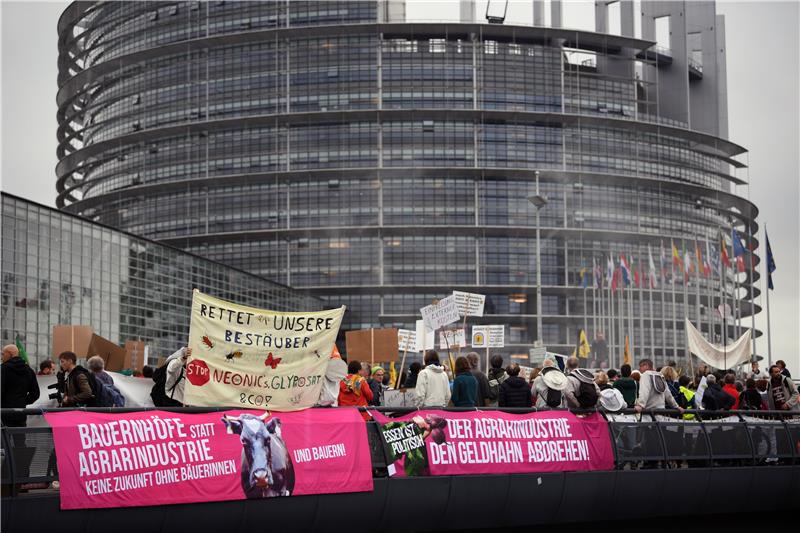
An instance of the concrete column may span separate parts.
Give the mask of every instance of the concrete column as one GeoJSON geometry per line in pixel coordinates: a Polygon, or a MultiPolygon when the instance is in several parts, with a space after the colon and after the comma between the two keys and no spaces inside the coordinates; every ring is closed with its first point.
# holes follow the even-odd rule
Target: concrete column
{"type": "Polygon", "coordinates": [[[721,100],[719,81],[718,62],[719,50],[724,48],[724,33],[718,38],[719,31],[715,9],[715,3],[711,1],[687,2],[687,28],[690,35],[688,40],[689,46],[687,52],[691,58],[693,50],[699,50],[699,54],[702,65],[702,79],[689,79],[689,92],[691,124],[692,129],[715,135],[720,135],[720,109],[718,104],[721,100]],[[721,39],[721,46],[717,45],[721,39]]]}
{"type": "Polygon", "coordinates": [[[544,7],[544,0],[533,0],[533,26],[545,26],[544,7]]]}
{"type": "Polygon", "coordinates": [[[551,0],[551,27],[556,28],[560,28],[563,26],[562,21],[562,0],[551,0]]]}
{"type": "Polygon", "coordinates": [[[462,23],[471,23],[475,22],[475,0],[459,0],[459,21],[462,23]]]}
{"type": "Polygon", "coordinates": [[[379,0],[378,5],[378,22],[393,23],[402,23],[406,21],[406,4],[405,0],[379,0]]]}

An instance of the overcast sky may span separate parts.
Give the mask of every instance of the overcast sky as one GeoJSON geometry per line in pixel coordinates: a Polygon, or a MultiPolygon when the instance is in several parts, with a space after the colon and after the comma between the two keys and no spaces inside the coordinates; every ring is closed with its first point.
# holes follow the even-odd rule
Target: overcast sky
{"type": "MultiPolygon", "coordinates": [[[[800,46],[800,11],[798,2],[719,1],[716,11],[726,16],[726,27],[730,140],[749,149],[750,198],[760,209],[759,223],[769,225],[771,243],[778,267],[774,276],[775,290],[771,295],[773,357],[786,359],[792,371],[800,377],[800,348],[797,337],[800,326],[800,190],[800,46]]],[[[1,190],[53,206],[55,201],[56,130],[57,20],[68,2],[1,2],[2,32],[2,105],[0,109],[2,125],[0,186],[1,190]]],[[[409,19],[452,19],[457,17],[457,3],[440,2],[436,7],[426,0],[410,0],[408,10],[409,19]]],[[[571,1],[564,8],[564,25],[568,27],[593,28],[591,1],[571,1]]],[[[507,20],[511,23],[531,23],[531,2],[511,0],[507,20]]],[[[757,328],[766,331],[766,312],[757,317],[757,328]]],[[[759,353],[765,353],[766,337],[761,337],[757,348],[759,353]]],[[[476,10],[481,18],[487,3],[479,1],[476,10]]],[[[737,194],[747,197],[748,187],[737,187],[737,194]]],[[[738,176],[747,178],[748,171],[739,171],[738,176]]]]}

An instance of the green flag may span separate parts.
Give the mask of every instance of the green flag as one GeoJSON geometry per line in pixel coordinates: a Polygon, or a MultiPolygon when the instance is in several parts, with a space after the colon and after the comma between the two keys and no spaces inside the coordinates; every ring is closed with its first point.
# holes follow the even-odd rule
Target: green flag
{"type": "Polygon", "coordinates": [[[25,363],[29,365],[29,361],[28,358],[27,353],[24,346],[18,337],[16,340],[16,348],[17,346],[19,352],[19,356],[25,363]]]}

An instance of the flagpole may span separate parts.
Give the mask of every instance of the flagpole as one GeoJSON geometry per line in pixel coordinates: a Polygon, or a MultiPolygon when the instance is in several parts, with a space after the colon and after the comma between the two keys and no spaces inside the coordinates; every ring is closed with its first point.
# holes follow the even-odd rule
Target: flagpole
{"type": "MultiPolygon", "coordinates": [[[[681,239],[682,243],[683,259],[683,311],[684,325],[686,320],[688,317],[688,273],[686,270],[686,254],[685,241],[681,239]]],[[[688,346],[688,341],[686,344],[685,355],[687,363],[691,366],[691,353],[688,346]]]]}
{"type": "Polygon", "coordinates": [[[654,270],[655,266],[652,260],[652,251],[648,243],[648,291],[649,307],[650,329],[651,355],[652,358],[655,362],[655,338],[653,316],[653,305],[652,294],[655,275],[654,270]]]}
{"type": "Polygon", "coordinates": [[[700,257],[697,257],[697,252],[699,249],[699,244],[698,239],[696,234],[695,239],[696,252],[695,254],[698,261],[696,272],[697,273],[696,280],[695,294],[696,298],[696,312],[698,332],[699,330],[702,334],[702,326],[700,310],[700,286],[701,270],[702,266],[700,263],[700,257]]]}
{"type": "MultiPolygon", "coordinates": [[[[643,289],[644,278],[642,275],[641,246],[638,247],[640,281],[639,288],[639,310],[641,341],[642,347],[641,351],[643,355],[645,351],[644,349],[646,336],[644,326],[643,289]]],[[[648,265],[648,279],[649,277],[649,263],[648,265]]],[[[651,356],[652,354],[652,341],[651,343],[651,356]]]]}
{"type": "MultiPolygon", "coordinates": [[[[750,259],[750,294],[751,316],[751,336],[752,346],[751,361],[756,359],[757,350],[756,337],[755,314],[756,314],[754,296],[755,273],[754,250],[752,228],[752,220],[748,222],[748,244],[750,259]]],[[[749,183],[748,185],[748,198],[749,196],[749,183]]]]}
{"type": "MultiPolygon", "coordinates": [[[[767,354],[768,368],[772,366],[771,347],[771,335],[770,312],[769,293],[770,291],[769,282],[766,289],[766,307],[767,329],[767,334],[768,352],[767,354]]],[[[769,254],[766,262],[767,276],[768,282],[772,273],[769,272],[770,267],[769,262],[769,254]]],[[[765,237],[764,242],[768,244],[767,230],[765,222],[764,227],[764,233],[765,237]]],[[[763,287],[763,280],[762,282],[762,289],[763,287]]]]}
{"type": "Polygon", "coordinates": [[[671,261],[672,287],[672,319],[673,341],[672,355],[677,362],[678,355],[677,328],[676,305],[675,275],[674,242],[671,238],[671,248],[670,252],[671,258],[670,263],[671,261]]]}
{"type": "Polygon", "coordinates": [[[664,258],[663,241],[660,241],[659,257],[660,267],[661,286],[659,291],[660,295],[661,304],[662,338],[662,360],[666,361],[667,332],[666,323],[666,317],[664,316],[665,302],[665,296],[664,292],[666,288],[666,270],[664,267],[664,258]]]}

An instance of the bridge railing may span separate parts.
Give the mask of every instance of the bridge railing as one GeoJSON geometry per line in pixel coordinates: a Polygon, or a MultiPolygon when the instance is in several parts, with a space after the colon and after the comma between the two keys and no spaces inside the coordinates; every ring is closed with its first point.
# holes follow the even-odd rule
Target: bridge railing
{"type": "MultiPolygon", "coordinates": [[[[800,465],[800,413],[781,411],[685,411],[682,416],[677,410],[650,410],[638,415],[634,410],[624,410],[617,413],[598,411],[607,421],[615,459],[615,468],[619,470],[697,468],[705,468],[714,466],[741,467],[780,465],[800,465]]],[[[168,408],[0,409],[3,415],[14,413],[28,415],[28,427],[2,427],[2,484],[10,488],[9,495],[16,496],[20,484],[35,483],[50,483],[59,479],[51,428],[43,421],[44,412],[75,411],[118,413],[158,410],[180,413],[204,413],[231,410],[226,408],[180,407],[168,408]]],[[[377,422],[367,421],[367,429],[374,477],[387,477],[387,453],[377,422]]],[[[530,413],[538,410],[521,408],[445,408],[450,412],[479,411],[500,411],[512,413],[530,413]]],[[[371,407],[367,411],[381,412],[389,416],[416,412],[415,408],[371,407]]],[[[577,415],[592,413],[596,410],[569,410],[577,415]]]]}

